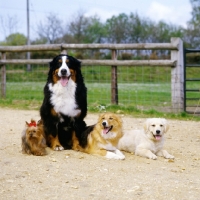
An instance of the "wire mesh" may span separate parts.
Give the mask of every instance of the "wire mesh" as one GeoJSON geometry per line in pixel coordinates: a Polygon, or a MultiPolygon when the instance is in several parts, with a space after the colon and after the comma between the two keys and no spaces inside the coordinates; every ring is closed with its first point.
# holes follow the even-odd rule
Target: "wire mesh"
{"type": "MultiPolygon", "coordinates": [[[[171,107],[171,71],[169,67],[133,66],[135,67],[125,66],[118,66],[117,71],[118,103],[123,107],[135,107],[139,109],[150,109],[170,111],[171,107]]],[[[6,66],[6,99],[0,101],[8,101],[16,105],[23,105],[26,107],[36,109],[40,107],[43,99],[43,88],[47,79],[48,69],[48,65],[31,65],[31,70],[27,72],[27,65],[22,65],[18,66],[14,65],[6,66]]],[[[83,66],[82,71],[85,83],[88,90],[88,107],[105,107],[111,105],[111,66],[83,66]]]]}

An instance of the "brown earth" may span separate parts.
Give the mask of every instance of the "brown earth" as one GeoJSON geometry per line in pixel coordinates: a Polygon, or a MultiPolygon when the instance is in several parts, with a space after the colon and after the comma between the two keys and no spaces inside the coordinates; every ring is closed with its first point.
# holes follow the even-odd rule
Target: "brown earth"
{"type": "MultiPolygon", "coordinates": [[[[38,120],[39,116],[37,111],[28,111],[4,109],[0,108],[0,167],[1,171],[0,176],[0,200],[7,200],[13,199],[18,200],[52,200],[56,199],[63,200],[79,199],[82,200],[115,199],[119,200],[128,199],[132,200],[137,199],[175,200],[179,199],[184,200],[196,200],[200,199],[200,122],[189,121],[169,120],[170,124],[170,129],[166,135],[165,149],[175,157],[175,161],[170,161],[160,157],[156,160],[151,160],[133,155],[125,152],[126,160],[108,160],[104,158],[68,150],[57,152],[47,149],[48,155],[44,157],[21,154],[21,133],[24,127],[25,121],[30,121],[31,118],[38,120]]],[[[124,124],[124,131],[133,128],[141,128],[142,124],[145,119],[140,119],[126,116],[122,116],[124,124]]],[[[88,125],[96,123],[98,115],[92,114],[88,114],[86,121],[88,125]]]]}

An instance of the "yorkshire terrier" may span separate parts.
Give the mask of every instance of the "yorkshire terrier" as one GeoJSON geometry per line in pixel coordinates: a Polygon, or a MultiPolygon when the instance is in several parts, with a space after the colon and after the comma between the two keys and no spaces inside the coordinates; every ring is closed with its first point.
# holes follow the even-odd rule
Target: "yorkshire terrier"
{"type": "Polygon", "coordinates": [[[38,156],[42,156],[47,154],[46,151],[46,141],[44,136],[43,125],[42,120],[39,120],[36,124],[36,121],[32,119],[30,123],[26,122],[25,128],[23,132],[22,133],[22,153],[31,154],[38,156]]]}

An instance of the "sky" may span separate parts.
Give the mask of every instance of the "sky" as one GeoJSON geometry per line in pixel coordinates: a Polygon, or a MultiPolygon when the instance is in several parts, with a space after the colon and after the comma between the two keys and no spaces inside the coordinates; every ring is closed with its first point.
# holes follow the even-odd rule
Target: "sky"
{"type": "MultiPolygon", "coordinates": [[[[156,22],[162,20],[168,23],[179,25],[186,27],[187,22],[191,19],[191,13],[192,9],[191,7],[190,0],[69,0],[29,0],[30,20],[30,38],[34,40],[37,36],[37,28],[39,23],[45,20],[48,15],[52,13],[58,15],[58,18],[62,20],[63,24],[66,24],[67,22],[72,20],[74,15],[81,11],[85,13],[85,16],[93,16],[97,14],[103,22],[114,15],[116,16],[121,13],[125,13],[129,15],[131,12],[136,13],[141,17],[148,18],[156,22]]],[[[12,18],[16,25],[14,26],[16,30],[12,30],[10,31],[22,33],[27,36],[27,0],[0,0],[0,41],[4,40],[6,36],[10,35],[8,29],[2,29],[1,24],[4,24],[4,28],[9,20],[9,18],[12,18]]]]}

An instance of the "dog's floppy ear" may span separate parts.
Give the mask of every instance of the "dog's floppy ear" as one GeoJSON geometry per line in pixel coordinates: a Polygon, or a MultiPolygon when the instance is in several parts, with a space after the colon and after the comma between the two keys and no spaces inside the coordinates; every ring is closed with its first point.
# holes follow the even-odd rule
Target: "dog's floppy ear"
{"type": "Polygon", "coordinates": [[[147,132],[149,128],[150,120],[151,119],[147,119],[144,123],[143,125],[145,132],[147,132]]]}
{"type": "Polygon", "coordinates": [[[167,120],[163,118],[162,117],[162,121],[164,125],[165,130],[165,134],[169,129],[169,124],[167,120]]]}

